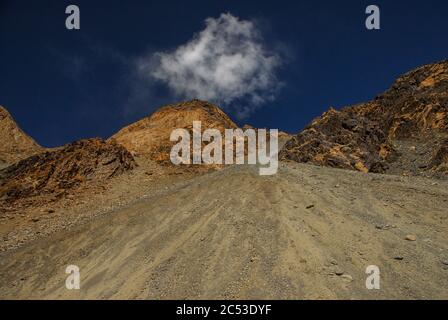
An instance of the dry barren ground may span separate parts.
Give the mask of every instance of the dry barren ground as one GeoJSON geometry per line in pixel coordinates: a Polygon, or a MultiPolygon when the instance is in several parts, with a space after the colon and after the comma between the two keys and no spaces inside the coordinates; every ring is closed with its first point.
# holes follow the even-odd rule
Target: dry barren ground
{"type": "Polygon", "coordinates": [[[141,299],[380,299],[448,299],[448,203],[448,182],[418,178],[368,174],[299,164],[283,163],[277,175],[268,177],[259,176],[256,167],[235,166],[170,185],[130,205],[113,210],[67,230],[62,230],[0,254],[0,298],[141,299]],[[81,273],[81,290],[65,289],[65,267],[72,264],[79,266],[81,273]],[[365,269],[370,265],[379,266],[381,273],[381,290],[367,290],[365,269]],[[415,241],[406,240],[407,235],[415,236],[415,241]]]}

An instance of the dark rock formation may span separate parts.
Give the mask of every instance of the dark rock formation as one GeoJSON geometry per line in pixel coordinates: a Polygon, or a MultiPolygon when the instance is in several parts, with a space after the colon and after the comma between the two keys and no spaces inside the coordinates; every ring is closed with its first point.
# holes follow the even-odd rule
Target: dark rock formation
{"type": "Polygon", "coordinates": [[[430,175],[440,172],[447,172],[448,107],[448,60],[438,63],[424,66],[410,72],[397,79],[389,90],[369,102],[344,108],[340,110],[331,109],[316,119],[301,132],[288,141],[280,153],[281,159],[327,166],[371,172],[402,174],[421,174],[430,175]]]}
{"type": "Polygon", "coordinates": [[[6,203],[11,203],[25,199],[31,203],[35,201],[42,202],[49,202],[75,192],[79,187],[91,184],[98,184],[104,182],[113,177],[133,168],[135,164],[133,157],[124,147],[112,142],[106,142],[100,139],[89,139],[78,141],[53,150],[41,153],[22,160],[0,171],[0,200],[6,203]]]}

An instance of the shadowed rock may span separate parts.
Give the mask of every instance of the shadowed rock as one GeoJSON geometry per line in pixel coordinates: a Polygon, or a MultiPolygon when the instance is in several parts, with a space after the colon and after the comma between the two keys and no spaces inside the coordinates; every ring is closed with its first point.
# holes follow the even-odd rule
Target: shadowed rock
{"type": "Polygon", "coordinates": [[[371,172],[402,174],[431,174],[447,171],[447,154],[446,141],[448,134],[448,61],[422,66],[397,79],[389,90],[369,102],[344,108],[340,110],[331,109],[316,119],[302,131],[287,142],[280,154],[280,159],[301,162],[307,162],[319,165],[371,172]]]}
{"type": "Polygon", "coordinates": [[[35,155],[20,161],[0,171],[0,199],[6,203],[13,203],[19,200],[46,202],[50,202],[74,192],[80,187],[85,185],[102,183],[113,177],[133,168],[135,164],[133,157],[125,148],[112,142],[106,142],[100,139],[88,139],[78,141],[53,150],[35,155]]]}

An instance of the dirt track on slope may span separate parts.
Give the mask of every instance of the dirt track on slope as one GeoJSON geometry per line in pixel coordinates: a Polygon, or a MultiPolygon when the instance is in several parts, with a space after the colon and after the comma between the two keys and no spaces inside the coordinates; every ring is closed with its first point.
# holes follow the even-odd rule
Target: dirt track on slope
{"type": "Polygon", "coordinates": [[[448,266],[444,264],[448,258],[448,182],[428,179],[369,174],[290,163],[282,164],[277,175],[267,177],[259,176],[255,167],[234,166],[165,188],[153,196],[95,218],[68,231],[62,231],[0,254],[0,298],[130,299],[418,299],[448,299],[448,266]],[[81,290],[65,289],[65,267],[72,264],[79,266],[81,273],[81,290]],[[377,265],[381,272],[381,290],[367,290],[365,269],[368,265],[377,265]],[[416,241],[406,241],[406,235],[416,235],[416,241]]]}

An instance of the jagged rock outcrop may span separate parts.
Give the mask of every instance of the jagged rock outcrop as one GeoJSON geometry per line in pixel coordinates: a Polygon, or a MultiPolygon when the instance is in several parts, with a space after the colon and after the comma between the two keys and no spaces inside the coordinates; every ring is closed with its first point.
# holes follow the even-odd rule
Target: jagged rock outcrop
{"type": "Polygon", "coordinates": [[[39,145],[19,127],[10,114],[4,107],[0,106],[0,169],[19,160],[20,160],[40,152],[44,149],[39,145]]]}
{"type": "Polygon", "coordinates": [[[135,166],[135,162],[131,154],[124,147],[112,142],[106,142],[97,138],[77,141],[56,149],[28,157],[0,171],[0,200],[8,205],[23,200],[29,204],[50,202],[75,192],[79,187],[91,184],[98,184],[104,182],[113,177],[131,169],[135,166]]]}
{"type": "Polygon", "coordinates": [[[448,60],[442,62],[423,66],[404,75],[396,80],[390,89],[369,102],[347,107],[340,110],[331,109],[316,119],[302,131],[287,142],[280,153],[281,159],[327,166],[370,172],[404,174],[431,174],[439,172],[447,172],[448,110],[448,60]]]}
{"type": "Polygon", "coordinates": [[[429,163],[427,167],[430,169],[447,174],[448,174],[448,140],[444,140],[433,152],[430,159],[429,163]]]}
{"type": "Polygon", "coordinates": [[[219,107],[207,102],[195,99],[195,100],[165,106],[159,109],[151,115],[140,120],[122,129],[110,138],[123,146],[135,155],[148,155],[154,160],[160,162],[168,162],[171,148],[175,143],[170,141],[170,134],[175,129],[188,129],[191,133],[193,121],[201,121],[202,131],[211,128],[219,129],[222,133],[226,129],[233,129],[238,127],[219,107]]]}

